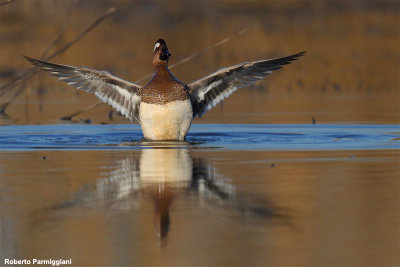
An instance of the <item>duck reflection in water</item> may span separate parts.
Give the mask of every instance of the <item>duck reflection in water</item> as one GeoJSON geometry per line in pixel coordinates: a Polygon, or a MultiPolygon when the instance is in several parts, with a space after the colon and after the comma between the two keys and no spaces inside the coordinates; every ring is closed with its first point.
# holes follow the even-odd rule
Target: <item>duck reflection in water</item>
{"type": "Polygon", "coordinates": [[[68,200],[51,208],[57,210],[77,206],[104,207],[114,210],[131,210],[139,207],[142,201],[150,198],[154,204],[154,221],[155,231],[158,238],[163,239],[167,236],[170,226],[170,209],[174,201],[178,197],[192,198],[204,205],[209,205],[231,211],[240,215],[249,215],[271,219],[278,219],[280,223],[289,225],[289,218],[281,208],[274,207],[269,203],[258,203],[254,198],[236,194],[235,189],[226,178],[219,174],[212,164],[205,160],[191,157],[189,150],[185,148],[175,148],[168,146],[155,147],[142,150],[139,159],[136,153],[122,160],[116,162],[115,169],[107,173],[108,178],[99,179],[95,186],[86,185],[68,200]]]}

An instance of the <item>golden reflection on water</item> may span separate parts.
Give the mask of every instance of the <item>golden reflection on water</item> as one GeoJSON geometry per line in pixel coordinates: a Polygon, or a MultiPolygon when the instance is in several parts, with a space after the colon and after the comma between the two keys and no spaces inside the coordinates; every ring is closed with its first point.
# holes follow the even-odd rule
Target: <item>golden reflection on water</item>
{"type": "Polygon", "coordinates": [[[238,263],[242,264],[301,265],[336,264],[373,265],[397,263],[398,252],[398,192],[399,184],[398,151],[302,151],[284,152],[166,149],[160,148],[139,151],[41,151],[0,153],[1,177],[0,181],[1,257],[30,258],[72,258],[75,264],[106,265],[187,265],[197,258],[199,264],[213,265],[238,263]]]}
{"type": "Polygon", "coordinates": [[[52,214],[67,209],[81,207],[88,207],[104,209],[111,211],[123,211],[136,210],[144,201],[151,202],[154,207],[154,227],[156,236],[161,240],[167,237],[171,221],[170,216],[170,211],[175,199],[180,198],[184,201],[191,200],[202,206],[216,207],[230,210],[232,214],[251,216],[278,220],[283,224],[289,225],[289,217],[277,208],[272,206],[263,206],[258,203],[252,203],[236,194],[235,187],[230,184],[228,178],[223,176],[206,160],[199,158],[192,158],[188,149],[180,148],[181,149],[171,148],[171,144],[159,144],[156,148],[142,149],[139,157],[132,155],[112,163],[109,167],[110,171],[104,174],[108,178],[98,179],[95,184],[85,184],[67,200],[34,212],[32,226],[35,227],[52,218],[52,214]]]}

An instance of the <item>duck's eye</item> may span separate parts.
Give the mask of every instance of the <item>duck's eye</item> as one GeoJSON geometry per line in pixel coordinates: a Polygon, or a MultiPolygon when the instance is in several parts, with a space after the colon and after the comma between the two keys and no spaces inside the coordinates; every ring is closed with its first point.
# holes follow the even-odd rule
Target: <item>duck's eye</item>
{"type": "Polygon", "coordinates": [[[153,52],[160,46],[160,43],[157,42],[154,47],[153,52]]]}

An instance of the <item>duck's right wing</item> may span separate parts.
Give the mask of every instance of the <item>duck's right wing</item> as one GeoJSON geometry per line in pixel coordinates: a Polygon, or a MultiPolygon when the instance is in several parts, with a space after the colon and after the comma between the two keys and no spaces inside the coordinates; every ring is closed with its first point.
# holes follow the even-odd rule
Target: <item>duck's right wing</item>
{"type": "Polygon", "coordinates": [[[138,122],[139,105],[141,101],[140,92],[141,86],[124,80],[114,76],[107,72],[102,71],[98,71],[84,67],[79,67],[57,64],[39,60],[24,56],[26,60],[39,67],[43,70],[49,71],[53,75],[59,77],[59,80],[66,82],[70,85],[90,93],[93,93],[104,102],[109,104],[123,115],[132,121],[135,118],[138,122]]]}
{"type": "Polygon", "coordinates": [[[190,97],[192,103],[194,116],[198,115],[200,117],[205,111],[210,109],[223,100],[223,99],[228,97],[239,88],[246,86],[264,78],[266,76],[272,73],[272,71],[277,70],[290,63],[302,56],[306,52],[301,52],[296,54],[284,57],[273,59],[242,63],[231,67],[221,69],[205,77],[193,82],[188,85],[190,97]]]}

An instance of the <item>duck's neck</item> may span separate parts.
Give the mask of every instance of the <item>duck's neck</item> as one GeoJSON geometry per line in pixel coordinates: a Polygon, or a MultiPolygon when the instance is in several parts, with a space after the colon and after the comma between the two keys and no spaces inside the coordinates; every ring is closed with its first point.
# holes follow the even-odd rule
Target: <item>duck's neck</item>
{"type": "Polygon", "coordinates": [[[166,62],[158,62],[154,64],[154,72],[156,72],[160,70],[168,70],[168,63],[166,62]]]}
{"type": "Polygon", "coordinates": [[[171,75],[171,74],[168,68],[168,64],[165,62],[160,62],[154,65],[154,75],[162,76],[166,76],[171,75]]]}

